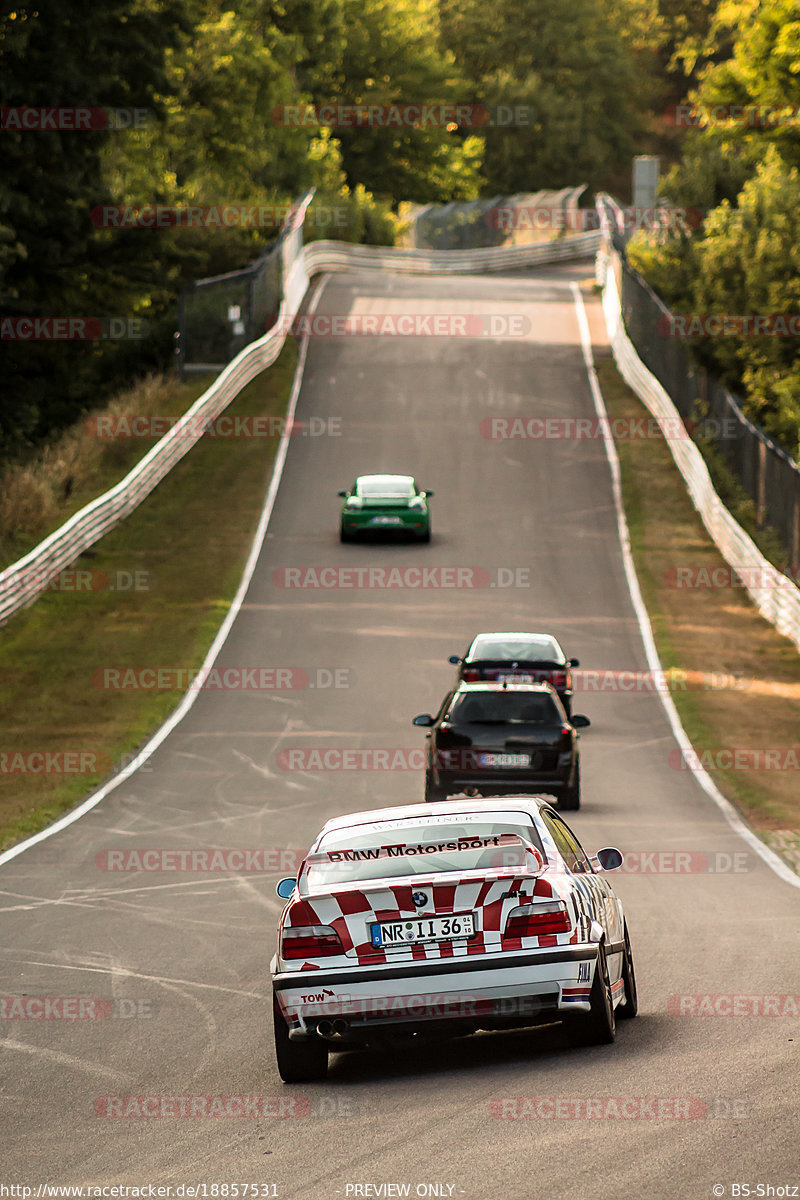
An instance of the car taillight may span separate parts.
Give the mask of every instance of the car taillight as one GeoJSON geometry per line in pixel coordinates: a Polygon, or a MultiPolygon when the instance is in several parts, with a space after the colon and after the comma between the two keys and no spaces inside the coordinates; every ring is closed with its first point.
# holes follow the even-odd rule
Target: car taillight
{"type": "Polygon", "coordinates": [[[572,927],[567,906],[562,901],[517,907],[510,912],[506,924],[504,936],[508,938],[516,938],[568,932],[572,927]]]}
{"type": "Polygon", "coordinates": [[[481,680],[481,673],[479,669],[471,668],[466,668],[463,672],[462,678],[464,682],[475,682],[481,680]]]}
{"type": "Polygon", "coordinates": [[[287,926],[282,930],[281,941],[281,956],[288,959],[331,956],[344,954],[344,949],[338,934],[332,926],[320,925],[318,926],[287,926]]]}
{"type": "Polygon", "coordinates": [[[549,681],[554,688],[559,689],[565,689],[569,686],[568,679],[569,679],[568,672],[564,671],[555,671],[551,673],[549,681]]]}
{"type": "Polygon", "coordinates": [[[439,728],[437,739],[437,747],[442,750],[449,749],[455,747],[467,747],[471,745],[472,738],[456,730],[448,722],[443,722],[439,728]]]}

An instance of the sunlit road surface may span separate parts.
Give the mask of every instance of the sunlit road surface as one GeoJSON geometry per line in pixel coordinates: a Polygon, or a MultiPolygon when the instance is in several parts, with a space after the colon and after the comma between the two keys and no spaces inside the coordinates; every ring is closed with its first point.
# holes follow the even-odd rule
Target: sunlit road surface
{"type": "MultiPolygon", "coordinates": [[[[270,530],[244,607],[217,662],[233,685],[208,689],[147,765],[84,818],[3,867],[2,988],[5,997],[50,998],[49,1017],[3,1019],[2,1183],[79,1185],[186,1186],[257,1185],[260,1195],[306,1198],[407,1195],[533,1199],[659,1197],[681,1200],[726,1195],[789,1195],[800,1182],[800,1020],[800,892],[779,880],[731,831],[689,771],[675,769],[674,744],[658,695],[645,689],[578,693],[574,707],[593,720],[582,738],[584,805],[571,821],[590,852],[613,843],[629,854],[629,869],[613,877],[628,911],[641,997],[640,1018],[619,1024],[616,1045],[570,1050],[558,1028],[476,1036],[421,1050],[336,1055],[326,1084],[286,1087],[272,1060],[269,966],[280,905],[274,886],[327,817],[346,811],[422,799],[421,730],[410,727],[413,714],[436,710],[454,674],[446,659],[481,629],[551,629],[585,668],[645,673],[646,662],[623,571],[608,465],[600,438],[560,436],[503,440],[487,417],[594,418],[569,282],[589,280],[590,263],[497,278],[334,277],[324,287],[316,313],[470,317],[446,335],[312,337],[297,415],[308,431],[292,438],[270,530]],[[339,544],[337,492],[362,472],[407,471],[435,493],[431,545],[339,544]],[[171,869],[138,871],[131,851],[258,849],[261,860],[213,859],[139,858],[171,869]],[[237,687],[249,668],[283,669],[284,688],[237,687]]],[[[602,342],[598,302],[585,289],[592,334],[602,342]]]]}

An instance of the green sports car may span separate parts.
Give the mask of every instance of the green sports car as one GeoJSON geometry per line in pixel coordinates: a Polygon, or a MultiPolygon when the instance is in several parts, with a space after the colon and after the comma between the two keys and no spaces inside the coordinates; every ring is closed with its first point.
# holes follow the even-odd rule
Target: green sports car
{"type": "Polygon", "coordinates": [[[414,478],[407,475],[360,475],[350,491],[341,491],[337,494],[343,498],[340,522],[340,540],[347,543],[361,533],[406,533],[421,541],[430,542],[431,524],[428,500],[434,492],[419,489],[414,478]]]}

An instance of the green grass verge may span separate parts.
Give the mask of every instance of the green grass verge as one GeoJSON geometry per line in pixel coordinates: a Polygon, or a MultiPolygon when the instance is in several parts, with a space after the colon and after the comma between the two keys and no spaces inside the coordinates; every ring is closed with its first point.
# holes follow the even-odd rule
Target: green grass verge
{"type": "MultiPolygon", "coordinates": [[[[725,762],[719,751],[740,749],[751,753],[747,760],[754,763],[753,752],[798,749],[797,731],[800,726],[800,656],[795,647],[759,614],[743,589],[730,582],[725,586],[676,587],[676,568],[708,572],[727,567],[695,511],[663,437],[617,441],[624,503],[636,569],[662,665],[685,673],[686,685],[676,685],[672,694],[682,723],[696,751],[709,763],[725,762]]],[[[758,830],[800,830],[800,774],[786,766],[732,770],[718,766],[712,771],[716,784],[758,830]]],[[[648,411],[623,381],[609,356],[598,359],[598,377],[610,417],[635,420],[648,411]]]]}
{"type": "MultiPolygon", "coordinates": [[[[177,705],[184,690],[109,690],[94,686],[93,671],[108,667],[196,668],[201,663],[237,589],[263,503],[278,437],[203,438],[129,518],[108,534],[74,565],[86,577],[66,576],[81,591],[50,590],[3,628],[0,648],[0,850],[40,830],[83,798],[150,735],[177,705]]],[[[281,416],[285,414],[298,352],[290,339],[277,362],[248,385],[226,411],[226,416],[281,416]]],[[[84,478],[79,498],[68,497],[75,508],[114,484],[150,445],[128,441],[110,452],[119,456],[116,472],[105,462],[92,489],[84,478]]],[[[158,400],[163,412],[176,413],[189,406],[208,381],[180,385],[175,380],[158,400]]]]}

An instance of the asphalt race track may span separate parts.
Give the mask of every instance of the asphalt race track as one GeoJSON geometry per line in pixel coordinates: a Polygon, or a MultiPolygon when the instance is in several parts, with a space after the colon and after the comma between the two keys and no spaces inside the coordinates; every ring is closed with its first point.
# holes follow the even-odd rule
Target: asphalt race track
{"type": "MultiPolygon", "coordinates": [[[[640,991],[640,1017],[620,1024],[615,1046],[571,1051],[557,1028],[479,1036],[420,1051],[335,1056],[326,1084],[283,1086],[273,1062],[269,971],[280,905],[274,886],[329,815],[423,798],[418,756],[425,732],[410,726],[412,715],[436,709],[455,672],[446,660],[481,629],[547,629],[587,668],[646,672],[643,645],[625,581],[605,447],[599,438],[500,440],[485,436],[487,416],[593,417],[570,282],[590,279],[588,263],[500,277],[449,278],[343,275],[326,280],[316,312],[529,318],[498,335],[312,338],[296,416],[307,428],[293,437],[265,545],[247,599],[217,662],[220,669],[282,668],[292,687],[208,689],[147,764],[85,817],[2,866],[2,991],[6,996],[95,998],[94,1019],[2,1020],[2,1183],[38,1184],[155,1185],[225,1185],[264,1185],[258,1194],[312,1200],[395,1195],[558,1200],[642,1197],[690,1200],[726,1195],[800,1196],[800,1162],[800,1020],[760,1013],[800,992],[800,891],[780,880],[731,830],[689,771],[675,769],[674,744],[659,697],[646,690],[577,693],[574,708],[593,719],[582,738],[584,802],[571,821],[589,851],[616,844],[631,857],[613,880],[627,907],[640,991]],[[408,471],[435,494],[431,545],[339,544],[337,492],[362,472],[408,471]],[[109,870],[109,851],[259,849],[266,870],[109,870]],[[179,1097],[259,1098],[261,1116],[113,1116],[129,1096],[166,1098],[167,1111],[180,1111],[179,1097]]],[[[603,341],[599,306],[586,287],[592,335],[603,341]]]]}

